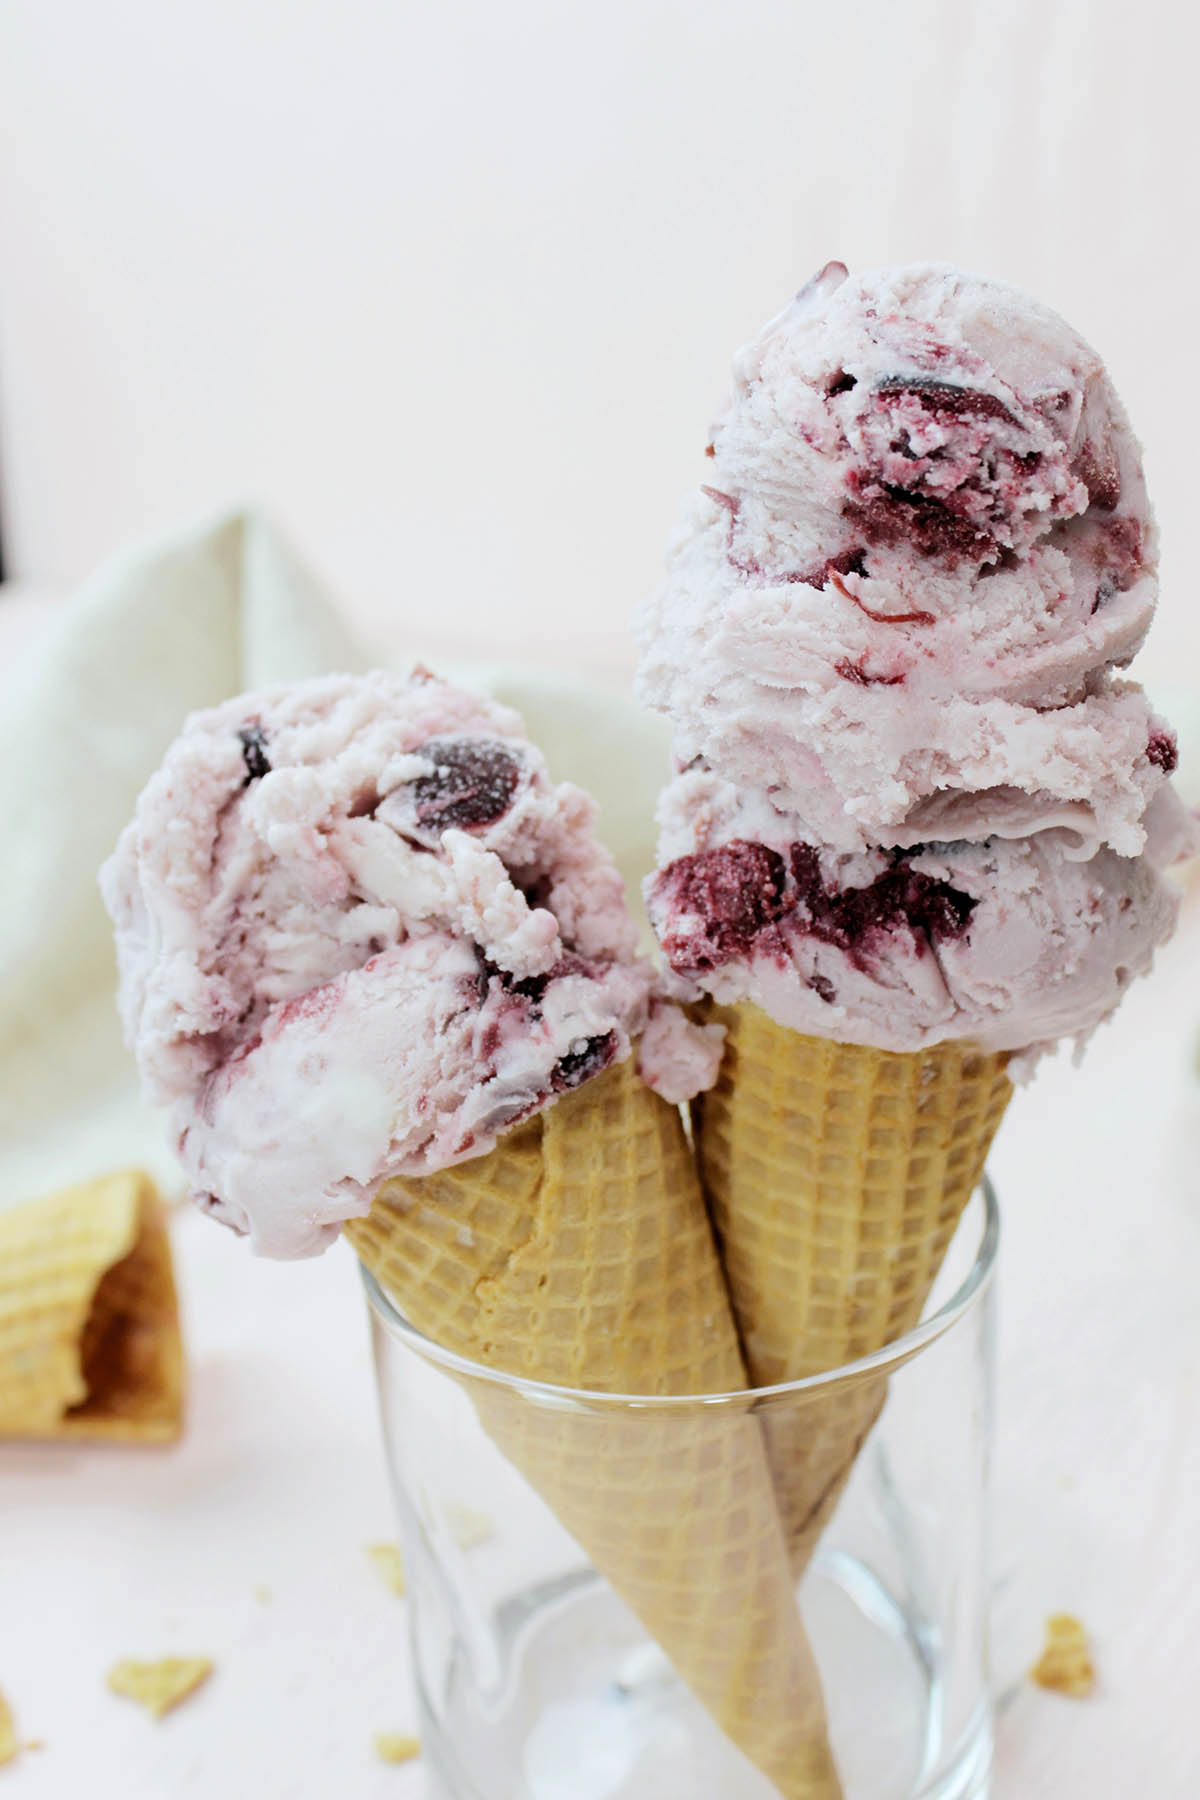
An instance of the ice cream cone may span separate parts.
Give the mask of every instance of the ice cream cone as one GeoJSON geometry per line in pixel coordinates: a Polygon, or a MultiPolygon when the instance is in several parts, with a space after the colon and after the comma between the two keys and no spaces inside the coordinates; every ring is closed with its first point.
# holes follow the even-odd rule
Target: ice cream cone
{"type": "MultiPolygon", "coordinates": [[[[353,1247],[419,1331],[460,1355],[528,1379],[618,1394],[683,1394],[740,1389],[746,1377],[720,1267],[678,1113],[644,1088],[628,1060],[586,1083],[507,1136],[486,1156],[427,1177],[387,1183],[367,1218],[345,1227],[353,1247]]],[[[723,1730],[790,1800],[841,1794],[827,1739],[818,1674],[794,1602],[785,1547],[758,1422],[720,1409],[667,1409],[652,1415],[627,1408],[542,1409],[516,1389],[463,1377],[486,1428],[640,1620],[723,1730]]]]}
{"type": "MultiPolygon", "coordinates": [[[[718,1084],[694,1103],[698,1153],[751,1379],[759,1386],[788,1381],[843,1366],[893,1342],[917,1323],[965,1205],[981,1177],[988,1148],[1012,1092],[1004,1053],[989,1054],[958,1040],[904,1055],[801,1034],[745,1003],[712,1011],[728,1032],[718,1084]]],[[[765,1415],[771,1460],[795,1572],[804,1568],[885,1397],[885,1384],[874,1376],[765,1415]]]]}
{"type": "Polygon", "coordinates": [[[90,1182],[0,1214],[0,1434],[7,1436],[95,1439],[151,1443],[177,1438],[182,1421],[183,1361],[169,1242],[162,1210],[150,1180],[135,1171],[90,1182]]]}

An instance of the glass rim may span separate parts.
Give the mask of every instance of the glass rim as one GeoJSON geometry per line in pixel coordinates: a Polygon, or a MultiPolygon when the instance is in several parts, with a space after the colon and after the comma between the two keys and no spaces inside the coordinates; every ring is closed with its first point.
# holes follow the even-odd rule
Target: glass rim
{"type": "Polygon", "coordinates": [[[546,1405],[562,1409],[596,1411],[633,1409],[669,1413],[696,1407],[748,1410],[747,1404],[812,1394],[859,1378],[888,1371],[910,1360],[951,1329],[990,1285],[994,1276],[1000,1236],[1000,1208],[991,1180],[984,1173],[975,1190],[983,1199],[984,1219],[979,1244],[971,1264],[958,1287],[934,1313],[879,1350],[835,1368],[782,1383],[717,1392],[666,1395],[618,1393],[553,1384],[481,1364],[441,1346],[412,1326],[361,1260],[360,1270],[371,1312],[389,1334],[419,1356],[453,1374],[515,1391],[546,1405]]]}

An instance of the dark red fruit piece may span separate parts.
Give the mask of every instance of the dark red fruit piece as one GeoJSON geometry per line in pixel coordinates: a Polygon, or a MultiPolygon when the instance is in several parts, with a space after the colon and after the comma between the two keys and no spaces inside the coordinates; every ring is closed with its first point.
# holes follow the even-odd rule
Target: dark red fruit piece
{"type": "MultiPolygon", "coordinates": [[[[812,845],[793,843],[787,860],[768,846],[739,840],[716,850],[678,859],[662,871],[654,884],[653,904],[666,904],[680,925],[663,933],[661,947],[677,973],[704,973],[740,956],[769,955],[786,961],[789,935],[809,936],[839,948],[861,967],[872,940],[882,933],[908,928],[919,952],[930,943],[958,937],[965,930],[976,903],[974,897],[911,866],[910,855],[896,852],[890,866],[863,888],[828,889],[822,878],[819,853],[812,845]]],[[[835,992],[825,976],[814,975],[808,982],[824,1001],[833,1002],[835,992]]]]}
{"type": "Polygon", "coordinates": [[[795,919],[795,926],[854,955],[871,934],[907,924],[918,939],[922,933],[931,941],[957,937],[964,931],[977,901],[971,896],[914,868],[903,855],[865,887],[829,891],[822,881],[818,851],[810,845],[793,844],[790,855],[791,873],[808,920],[795,919]]]}
{"type": "Polygon", "coordinates": [[[266,739],[260,724],[254,722],[239,730],[237,734],[242,746],[243,759],[248,772],[243,784],[244,788],[269,773],[272,766],[266,754],[266,739]]]}
{"type": "Polygon", "coordinates": [[[981,560],[995,549],[994,539],[936,497],[888,483],[878,483],[869,488],[862,497],[847,502],[844,516],[872,542],[890,545],[905,542],[912,543],[921,554],[956,559],[970,557],[981,560]]]}
{"type": "Polygon", "coordinates": [[[678,859],[663,870],[655,885],[655,896],[665,898],[673,916],[694,915],[702,921],[700,928],[663,937],[664,952],[674,967],[712,968],[735,957],[749,954],[763,929],[780,919],[795,902],[786,897],[786,866],[781,854],[761,844],[736,840],[725,846],[678,859]]]}
{"type": "Polygon", "coordinates": [[[433,739],[419,747],[419,753],[437,766],[432,774],[416,778],[411,785],[419,823],[440,832],[453,827],[467,829],[484,827],[495,822],[508,810],[520,778],[519,763],[499,741],[485,738],[433,739]]]}
{"type": "Polygon", "coordinates": [[[875,392],[887,396],[914,396],[925,410],[937,414],[957,416],[966,415],[999,419],[1016,426],[1017,421],[1009,409],[993,394],[968,388],[935,377],[898,375],[884,378],[877,384],[875,392]]]}
{"type": "Polygon", "coordinates": [[[1147,759],[1169,775],[1177,768],[1178,758],[1176,741],[1173,735],[1166,731],[1154,731],[1148,742],[1146,752],[1147,759]]]}
{"type": "Polygon", "coordinates": [[[1110,446],[1101,454],[1090,439],[1085,441],[1071,465],[1072,471],[1087,487],[1090,502],[1103,511],[1113,511],[1119,503],[1121,492],[1120,469],[1115,455],[1110,446]]]}
{"type": "Polygon", "coordinates": [[[570,1091],[599,1073],[613,1061],[618,1047],[617,1032],[611,1032],[587,1040],[580,1050],[569,1052],[557,1062],[551,1074],[551,1087],[554,1092],[570,1091]]]}

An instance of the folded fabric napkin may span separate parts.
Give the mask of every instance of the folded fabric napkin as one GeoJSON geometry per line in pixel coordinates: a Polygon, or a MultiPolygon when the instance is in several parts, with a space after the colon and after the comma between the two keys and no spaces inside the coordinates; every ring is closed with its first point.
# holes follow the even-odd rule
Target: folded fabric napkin
{"type": "MultiPolygon", "coordinates": [[[[0,1209],[113,1170],[142,1165],[170,1192],[180,1186],[160,1112],[141,1103],[131,1059],[120,1038],[111,927],[98,895],[97,871],[133,811],[134,801],[189,713],[251,688],[336,670],[356,671],[383,660],[357,642],[322,589],[268,522],[252,512],[235,511],[123,554],[97,573],[66,608],[51,633],[0,676],[0,842],[4,847],[0,900],[0,1209]]],[[[557,777],[574,779],[603,798],[601,829],[632,884],[653,861],[653,800],[666,768],[667,733],[613,696],[554,676],[438,667],[521,710],[557,777]]],[[[401,665],[423,654],[416,643],[391,659],[401,665]]]]}

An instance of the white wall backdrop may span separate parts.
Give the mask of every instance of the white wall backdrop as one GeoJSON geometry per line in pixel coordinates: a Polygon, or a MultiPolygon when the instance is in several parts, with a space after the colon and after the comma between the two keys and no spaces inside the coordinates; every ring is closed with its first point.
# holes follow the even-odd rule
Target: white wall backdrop
{"type": "Polygon", "coordinates": [[[13,573],[40,586],[72,583],[122,540],[234,498],[257,498],[275,512],[368,624],[461,633],[477,650],[622,665],[624,620],[635,596],[653,583],[679,491],[700,477],[705,428],[735,347],[829,256],[857,263],[939,257],[1016,280],[1065,312],[1105,353],[1144,441],[1165,542],[1163,615],[1146,670],[1200,669],[1191,569],[1197,364],[1190,347],[1197,291],[1195,58],[1189,10],[1166,0],[723,0],[394,0],[6,0],[0,11],[1,416],[4,520],[13,573]]]}

